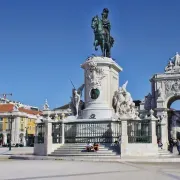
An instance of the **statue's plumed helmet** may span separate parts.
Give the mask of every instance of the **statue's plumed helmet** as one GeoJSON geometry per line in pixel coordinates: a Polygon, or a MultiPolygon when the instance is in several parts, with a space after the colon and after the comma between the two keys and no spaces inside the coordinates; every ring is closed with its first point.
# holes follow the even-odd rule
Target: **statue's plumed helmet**
{"type": "Polygon", "coordinates": [[[102,14],[109,13],[109,10],[106,8],[104,8],[102,14]]]}

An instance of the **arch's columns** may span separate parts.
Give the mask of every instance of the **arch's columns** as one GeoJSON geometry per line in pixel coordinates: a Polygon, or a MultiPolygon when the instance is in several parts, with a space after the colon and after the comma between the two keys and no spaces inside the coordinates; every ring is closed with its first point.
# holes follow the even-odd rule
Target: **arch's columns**
{"type": "Polygon", "coordinates": [[[7,144],[7,134],[5,133],[3,133],[3,144],[7,144]]]}
{"type": "Polygon", "coordinates": [[[163,144],[163,149],[166,149],[167,151],[168,145],[168,117],[167,110],[164,109],[163,111],[158,111],[157,113],[157,117],[159,117],[161,121],[161,140],[163,144]]]}

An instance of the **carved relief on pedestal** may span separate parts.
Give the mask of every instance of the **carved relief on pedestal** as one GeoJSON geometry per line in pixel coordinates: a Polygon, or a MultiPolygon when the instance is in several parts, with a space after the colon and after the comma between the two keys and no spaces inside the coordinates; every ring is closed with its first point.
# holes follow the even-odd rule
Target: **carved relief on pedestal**
{"type": "Polygon", "coordinates": [[[101,86],[102,79],[105,77],[104,71],[103,69],[98,67],[96,62],[92,61],[91,61],[87,63],[85,68],[86,70],[86,78],[88,81],[89,82],[88,85],[93,88],[98,88],[96,87],[101,86]]]}

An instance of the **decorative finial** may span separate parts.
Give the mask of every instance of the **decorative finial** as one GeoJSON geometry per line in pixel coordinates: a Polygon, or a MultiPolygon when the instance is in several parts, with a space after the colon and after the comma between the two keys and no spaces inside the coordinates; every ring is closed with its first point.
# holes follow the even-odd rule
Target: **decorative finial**
{"type": "Polygon", "coordinates": [[[150,113],[150,117],[153,116],[154,112],[152,109],[148,112],[150,113]]]}
{"type": "Polygon", "coordinates": [[[43,107],[43,110],[49,110],[49,107],[47,99],[46,98],[45,103],[43,107]]]}
{"type": "Polygon", "coordinates": [[[55,121],[58,121],[58,117],[59,117],[57,113],[55,115],[55,121]]]}
{"type": "Polygon", "coordinates": [[[19,111],[19,107],[17,103],[15,103],[13,107],[13,111],[19,111]]]}

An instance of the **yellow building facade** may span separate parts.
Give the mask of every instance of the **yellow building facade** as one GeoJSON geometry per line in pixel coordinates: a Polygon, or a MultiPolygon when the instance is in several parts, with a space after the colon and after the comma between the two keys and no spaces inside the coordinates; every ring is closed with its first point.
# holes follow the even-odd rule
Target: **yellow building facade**
{"type": "Polygon", "coordinates": [[[14,112],[13,107],[14,109],[14,105],[12,104],[0,104],[0,145],[6,144],[8,143],[8,139],[10,139],[10,133],[11,135],[11,142],[15,144],[20,143],[25,145],[29,144],[33,144],[34,142],[35,128],[36,124],[35,124],[37,119],[41,114],[41,112],[40,111],[30,110],[31,109],[18,108],[17,111],[14,112]]]}

